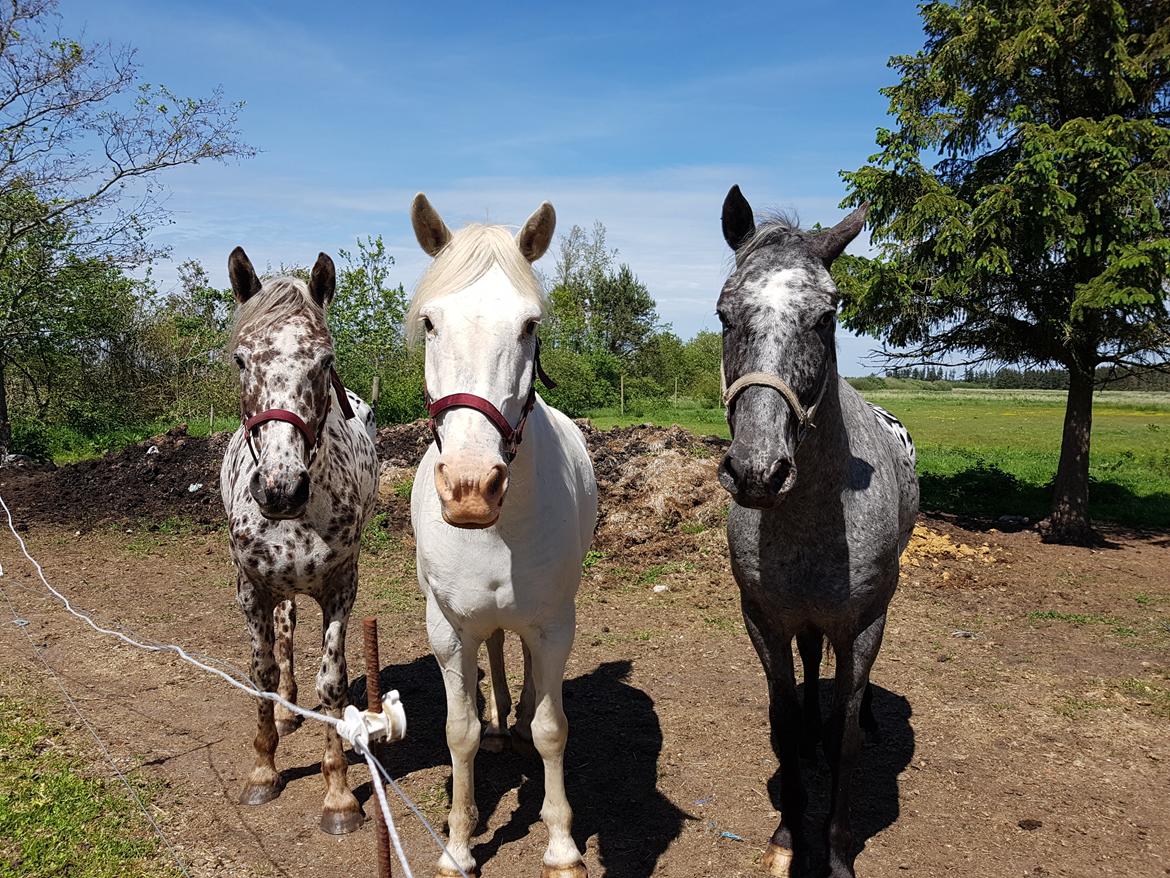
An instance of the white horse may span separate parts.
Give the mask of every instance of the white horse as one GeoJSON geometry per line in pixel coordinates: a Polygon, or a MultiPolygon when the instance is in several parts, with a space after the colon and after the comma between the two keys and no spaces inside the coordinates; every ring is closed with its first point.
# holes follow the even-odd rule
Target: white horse
{"type": "Polygon", "coordinates": [[[565,794],[563,760],[568,728],[562,705],[562,679],[575,632],[575,596],[596,523],[597,492],[592,465],[580,432],[565,415],[544,403],[534,391],[540,368],[536,332],[545,304],[531,264],[547,250],[555,228],[555,212],[546,201],[514,237],[501,226],[470,225],[453,235],[421,192],[412,204],[412,220],[419,243],[434,259],[418,286],[407,316],[408,332],[426,337],[425,373],[434,442],[425,453],[412,489],[412,521],[417,541],[417,571],[426,602],[429,639],[442,671],[447,699],[446,733],[452,761],[452,802],[447,853],[439,860],[438,876],[450,876],[476,869],[469,842],[478,820],[472,766],[482,738],[477,705],[478,651],[487,642],[492,686],[485,737],[497,747],[506,735],[511,702],[503,667],[503,630],[515,631],[523,641],[526,673],[514,732],[533,743],[545,763],[545,796],[541,814],[549,833],[542,878],[586,878],[586,867],[571,835],[571,810],[565,794]]]}

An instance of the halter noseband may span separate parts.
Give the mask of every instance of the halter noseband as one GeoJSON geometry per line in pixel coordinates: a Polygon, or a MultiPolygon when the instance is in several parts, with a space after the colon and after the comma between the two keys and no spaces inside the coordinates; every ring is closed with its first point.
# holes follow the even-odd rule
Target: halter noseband
{"type": "MultiPolygon", "coordinates": [[[[304,438],[311,462],[315,457],[319,443],[319,437],[298,414],[285,409],[268,409],[245,419],[244,424],[246,442],[255,464],[260,460],[253,442],[253,431],[264,423],[276,421],[287,423],[293,426],[304,438]]],[[[329,374],[329,382],[338,399],[340,409],[346,420],[352,419],[355,414],[349,402],[344,386],[335,370],[331,368],[329,374]]],[[[320,426],[323,428],[331,407],[332,396],[327,394],[324,413],[320,420],[320,426]]]]}
{"type": "Polygon", "coordinates": [[[504,442],[504,457],[509,464],[514,460],[523,437],[523,432],[527,419],[535,404],[537,377],[550,390],[557,386],[544,371],[540,362],[540,341],[537,337],[533,365],[533,373],[527,398],[517,425],[513,427],[498,408],[487,399],[470,393],[453,393],[433,401],[424,385],[424,392],[429,418],[428,426],[440,451],[442,446],[436,419],[442,413],[453,408],[471,408],[484,415],[500,434],[504,442]]]}
{"type": "Polygon", "coordinates": [[[764,386],[777,390],[788,404],[798,421],[797,446],[804,440],[808,433],[816,426],[813,419],[826,391],[830,373],[825,369],[816,398],[807,409],[803,406],[796,392],[778,376],[767,372],[750,372],[739,377],[730,386],[726,386],[725,377],[721,363],[721,383],[724,387],[723,400],[729,426],[732,426],[732,407],[737,397],[749,386],[764,386]]]}

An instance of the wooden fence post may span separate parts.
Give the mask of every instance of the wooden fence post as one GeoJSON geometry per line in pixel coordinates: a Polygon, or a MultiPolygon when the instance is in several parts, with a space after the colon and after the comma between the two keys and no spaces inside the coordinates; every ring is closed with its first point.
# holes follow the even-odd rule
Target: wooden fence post
{"type": "MultiPolygon", "coordinates": [[[[383,709],[379,678],[380,666],[378,644],[377,621],[375,617],[364,618],[362,626],[366,669],[367,710],[374,713],[381,713],[383,709]]],[[[375,792],[373,805],[375,816],[377,857],[378,861],[380,878],[392,878],[392,868],[389,833],[375,792]]],[[[377,749],[371,744],[372,751],[377,749]]]]}

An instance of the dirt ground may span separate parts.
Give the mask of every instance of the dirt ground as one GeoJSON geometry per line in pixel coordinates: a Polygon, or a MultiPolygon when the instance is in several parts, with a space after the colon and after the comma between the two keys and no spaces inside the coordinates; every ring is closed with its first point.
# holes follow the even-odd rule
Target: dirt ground
{"type": "MultiPolygon", "coordinates": [[[[1170,535],[1108,532],[1109,545],[1093,551],[1043,545],[1032,529],[928,517],[919,522],[873,677],[883,742],[866,750],[854,786],[860,876],[1158,876],[1170,872],[1170,535]]],[[[719,443],[674,430],[631,428],[607,433],[587,432],[602,487],[602,522],[580,591],[578,635],[564,687],[571,732],[565,774],[578,837],[592,876],[756,876],[761,850],[778,819],[763,674],[739,618],[738,595],[726,562],[725,501],[712,476],[719,443]]],[[[289,784],[279,800],[253,809],[236,804],[248,765],[255,712],[250,700],[173,658],[123,647],[82,627],[48,597],[10,536],[0,536],[0,587],[123,769],[137,769],[155,784],[156,817],[194,875],[374,875],[372,825],[344,838],[319,832],[321,732],[308,725],[281,742],[277,760],[289,784]]],[[[101,620],[159,641],[177,642],[242,668],[249,658],[214,483],[221,437],[197,441],[177,432],[100,461],[54,471],[0,471],[0,490],[48,578],[101,620]]],[[[424,435],[417,426],[382,431],[383,513],[368,536],[356,617],[380,617],[384,687],[401,691],[411,735],[386,752],[386,766],[438,827],[445,817],[448,777],[441,681],[426,643],[404,497],[424,435]]],[[[537,876],[546,836],[538,818],[543,786],[539,762],[517,754],[481,752],[476,765],[481,825],[475,852],[484,876],[537,876]]],[[[4,605],[0,639],[0,693],[43,707],[81,743],[83,734],[4,605]]],[[[320,614],[302,602],[297,661],[303,701],[311,706],[320,614]]],[[[392,803],[408,855],[420,877],[431,873],[435,846],[401,803],[392,803]]],[[[365,700],[359,636],[348,647],[353,700],[365,700]]],[[[350,782],[371,815],[369,774],[361,763],[350,770],[350,782]]],[[[828,774],[821,757],[809,774],[822,813],[828,774]]],[[[518,646],[509,639],[509,675],[518,690],[518,646]]],[[[830,656],[819,685],[830,687],[830,656]]]]}

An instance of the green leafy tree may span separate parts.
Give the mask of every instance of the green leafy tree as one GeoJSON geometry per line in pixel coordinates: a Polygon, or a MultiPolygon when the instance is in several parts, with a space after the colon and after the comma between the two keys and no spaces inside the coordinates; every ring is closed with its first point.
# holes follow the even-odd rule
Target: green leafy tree
{"type": "Polygon", "coordinates": [[[147,302],[148,312],[142,329],[143,365],[153,376],[141,394],[147,408],[142,415],[189,419],[207,416],[211,410],[227,415],[234,411],[238,400],[238,383],[235,372],[225,360],[224,349],[230,330],[234,301],[230,288],[220,289],[212,285],[204,267],[196,260],[187,260],[179,266],[179,284],[177,290],[158,301],[153,297],[147,302]]]}
{"type": "Polygon", "coordinates": [[[421,406],[422,383],[405,346],[403,322],[407,305],[406,292],[401,284],[392,285],[389,280],[394,261],[380,236],[358,239],[356,251],[341,249],[338,253],[341,264],[335,297],[329,308],[329,323],[334,339],[339,372],[346,384],[362,395],[368,394],[374,377],[380,377],[386,402],[381,411],[396,420],[406,419],[421,406]],[[410,399],[409,408],[398,411],[410,399]]]}
{"type": "MultiPolygon", "coordinates": [[[[406,422],[425,415],[423,399],[424,369],[423,349],[412,350],[405,344],[404,319],[408,301],[403,285],[391,285],[390,276],[394,261],[380,236],[358,239],[356,252],[340,248],[336,293],[328,308],[328,322],[334,341],[338,373],[346,386],[368,399],[374,377],[380,378],[381,394],[377,410],[379,422],[406,422]]],[[[308,281],[309,269],[303,266],[282,266],[275,274],[292,275],[308,281]]]]}
{"type": "Polygon", "coordinates": [[[903,363],[1012,362],[1068,369],[1069,391],[1052,510],[1043,530],[1049,540],[1082,543],[1091,539],[1088,471],[1095,371],[1102,363],[1137,370],[1164,367],[1169,357],[1167,284],[1170,248],[1170,5],[1160,0],[937,0],[920,6],[927,40],[922,51],[890,60],[902,81],[884,90],[897,126],[877,132],[879,151],[864,168],[842,174],[850,187],[849,204],[868,202],[878,258],[838,260],[846,326],[882,337],[903,363]]]}
{"type": "Polygon", "coordinates": [[[628,265],[623,263],[615,271],[607,273],[590,290],[590,332],[598,348],[628,362],[641,351],[653,335],[658,322],[655,302],[645,285],[638,280],[628,265]]]}
{"type": "Polygon", "coordinates": [[[577,225],[561,238],[550,297],[551,317],[543,335],[552,345],[567,348],[579,353],[604,353],[629,363],[655,333],[658,322],[654,299],[626,264],[615,265],[617,251],[608,249],[604,224],[597,222],[589,234],[577,225]]]}
{"type": "MultiPolygon", "coordinates": [[[[0,407],[6,416],[12,406],[26,419],[39,422],[67,410],[88,426],[105,421],[111,399],[120,395],[126,385],[120,381],[136,355],[135,330],[139,316],[139,284],[125,277],[119,268],[106,260],[71,253],[67,243],[73,233],[62,220],[37,224],[0,259],[0,379],[0,407]],[[100,374],[118,381],[107,392],[94,396],[94,376],[100,374]]],[[[28,195],[9,193],[0,197],[0,209],[34,212],[45,208],[28,195]]]]}
{"type": "MultiPolygon", "coordinates": [[[[30,277],[27,266],[39,260],[52,272],[96,258],[121,268],[140,265],[163,252],[149,242],[148,233],[168,218],[157,176],[170,167],[250,155],[253,151],[239,140],[236,122],[240,104],[226,102],[218,90],[205,98],[182,98],[165,87],[143,83],[132,48],[78,41],[63,35],[54,0],[9,0],[0,11],[0,285],[0,335],[7,339],[0,361],[0,389],[11,377],[6,368],[28,362],[35,347],[53,344],[61,339],[29,335],[29,328],[38,324],[45,333],[54,327],[45,315],[55,307],[52,292],[30,277]]],[[[8,442],[7,394],[0,390],[0,449],[8,442]]]]}

